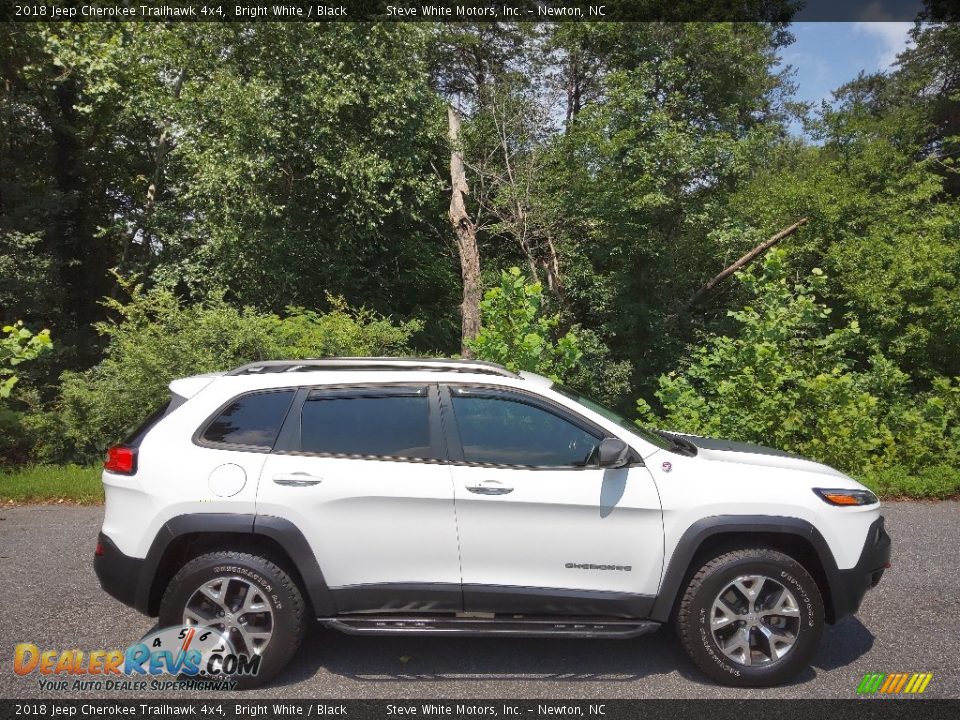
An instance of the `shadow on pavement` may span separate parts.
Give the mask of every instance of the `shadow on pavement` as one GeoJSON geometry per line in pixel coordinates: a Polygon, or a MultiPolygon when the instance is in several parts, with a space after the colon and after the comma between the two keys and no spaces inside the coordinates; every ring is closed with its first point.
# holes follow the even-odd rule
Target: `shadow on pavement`
{"type": "Polygon", "coordinates": [[[665,627],[653,634],[630,640],[545,639],[461,637],[358,637],[319,627],[310,632],[289,667],[270,685],[277,686],[292,685],[311,678],[320,668],[356,681],[378,683],[421,681],[479,681],[502,680],[632,682],[647,676],[691,671],[691,678],[699,680],[671,630],[665,627]]]}
{"type": "MultiPolygon", "coordinates": [[[[685,680],[699,684],[709,684],[689,661],[671,629],[666,627],[653,634],[631,640],[605,640],[425,637],[351,636],[317,626],[312,629],[288,669],[269,685],[280,687],[307,681],[321,669],[358,682],[380,683],[422,681],[564,681],[633,682],[651,676],[678,672],[685,680]]],[[[822,642],[812,664],[785,685],[791,686],[809,682],[817,676],[815,670],[830,671],[852,663],[872,648],[875,636],[854,616],[826,629],[822,642]]]]}
{"type": "Polygon", "coordinates": [[[847,618],[832,626],[827,625],[818,651],[815,655],[812,664],[822,670],[833,670],[850,664],[871,650],[874,643],[874,636],[857,617],[853,616],[847,618]]]}

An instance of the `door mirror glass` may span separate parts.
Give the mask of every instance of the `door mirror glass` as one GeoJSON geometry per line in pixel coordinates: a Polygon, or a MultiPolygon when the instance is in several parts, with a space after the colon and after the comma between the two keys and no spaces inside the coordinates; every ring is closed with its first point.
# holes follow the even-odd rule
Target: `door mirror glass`
{"type": "Polygon", "coordinates": [[[630,457],[630,448],[624,441],[618,438],[605,438],[601,442],[598,448],[599,467],[616,468],[622,467],[628,464],[630,457]]]}

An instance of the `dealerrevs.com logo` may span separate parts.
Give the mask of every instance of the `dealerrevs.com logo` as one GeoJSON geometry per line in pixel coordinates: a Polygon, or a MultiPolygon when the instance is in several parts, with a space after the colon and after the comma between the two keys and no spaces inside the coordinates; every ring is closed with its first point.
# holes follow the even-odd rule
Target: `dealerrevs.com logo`
{"type": "Polygon", "coordinates": [[[864,695],[880,694],[885,695],[911,695],[924,693],[933,677],[933,673],[867,673],[863,678],[857,688],[857,694],[864,695]]]}
{"type": "Polygon", "coordinates": [[[237,683],[231,679],[238,676],[255,676],[259,671],[261,655],[238,654],[227,639],[216,630],[198,626],[174,626],[151,633],[124,650],[65,650],[41,649],[33,643],[19,643],[14,648],[13,669],[18,676],[38,676],[39,689],[49,691],[107,690],[136,691],[166,689],[234,689],[237,683]],[[160,679],[161,676],[174,676],[175,679],[160,679]]]}

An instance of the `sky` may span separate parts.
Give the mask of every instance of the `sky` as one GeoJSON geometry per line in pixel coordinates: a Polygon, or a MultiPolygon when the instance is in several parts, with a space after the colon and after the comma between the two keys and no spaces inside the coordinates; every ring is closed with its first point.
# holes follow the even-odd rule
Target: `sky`
{"type": "MultiPolygon", "coordinates": [[[[797,41],[781,51],[782,64],[792,65],[795,70],[794,80],[797,85],[796,99],[819,106],[821,100],[831,100],[831,92],[846,82],[855,78],[861,70],[869,72],[889,69],[899,51],[906,49],[912,22],[802,22],[791,25],[790,29],[797,41]]],[[[803,129],[796,123],[790,131],[799,135],[803,129]]]]}

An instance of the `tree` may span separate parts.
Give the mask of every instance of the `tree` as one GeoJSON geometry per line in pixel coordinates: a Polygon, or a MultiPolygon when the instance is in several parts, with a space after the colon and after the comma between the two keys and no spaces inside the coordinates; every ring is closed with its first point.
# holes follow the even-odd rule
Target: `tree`
{"type": "Polygon", "coordinates": [[[451,146],[450,164],[451,196],[448,216],[455,232],[460,262],[463,291],[463,300],[461,304],[461,353],[466,357],[472,357],[470,342],[476,338],[481,328],[480,301],[480,259],[476,233],[476,225],[467,212],[465,198],[469,193],[469,186],[466,179],[461,142],[461,121],[458,113],[453,106],[448,106],[448,136],[451,146]]]}
{"type": "Polygon", "coordinates": [[[737,329],[729,335],[712,335],[701,338],[686,355],[679,370],[660,376],[657,397],[664,410],[659,417],[645,400],[637,401],[641,418],[678,431],[748,441],[792,451],[854,473],[890,464],[894,442],[888,419],[891,387],[901,387],[909,378],[877,352],[865,363],[858,362],[863,343],[858,322],[850,318],[842,327],[831,329],[827,322],[831,310],[818,300],[827,280],[818,268],[800,281],[791,281],[785,251],[776,249],[767,254],[763,262],[736,275],[748,300],[742,308],[729,313],[737,329]]]}
{"type": "Polygon", "coordinates": [[[558,382],[571,374],[582,355],[576,336],[572,331],[555,338],[559,317],[543,313],[543,288],[539,282],[527,283],[518,267],[501,272],[500,284],[486,292],[480,306],[483,318],[483,326],[477,337],[467,343],[478,358],[502,364],[514,371],[527,370],[543,374],[558,382]]]}

